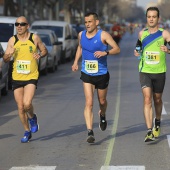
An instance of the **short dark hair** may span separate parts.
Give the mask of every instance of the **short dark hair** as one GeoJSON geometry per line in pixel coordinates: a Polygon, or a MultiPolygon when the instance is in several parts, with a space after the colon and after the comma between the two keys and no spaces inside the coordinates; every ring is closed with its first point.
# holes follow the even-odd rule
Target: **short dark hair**
{"type": "Polygon", "coordinates": [[[85,17],[87,17],[91,15],[93,15],[93,16],[95,20],[99,20],[98,14],[94,12],[89,12],[85,14],[85,17]]]}
{"type": "Polygon", "coordinates": [[[159,19],[159,9],[156,7],[149,7],[146,12],[146,18],[147,16],[148,11],[157,11],[157,15],[159,19]]]}

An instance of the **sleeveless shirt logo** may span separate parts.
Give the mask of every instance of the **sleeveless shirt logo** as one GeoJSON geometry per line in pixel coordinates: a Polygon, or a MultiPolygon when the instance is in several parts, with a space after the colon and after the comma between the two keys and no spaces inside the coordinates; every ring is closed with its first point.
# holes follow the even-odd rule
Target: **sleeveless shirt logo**
{"type": "Polygon", "coordinates": [[[15,51],[18,52],[20,51],[20,48],[18,46],[15,51]]]}
{"type": "Polygon", "coordinates": [[[157,45],[159,48],[162,44],[161,43],[161,41],[157,41],[157,45]]]}
{"type": "Polygon", "coordinates": [[[29,46],[29,49],[30,53],[33,53],[33,49],[32,46],[29,46]]]}
{"type": "Polygon", "coordinates": [[[97,43],[97,40],[95,40],[94,43],[97,43]]]}

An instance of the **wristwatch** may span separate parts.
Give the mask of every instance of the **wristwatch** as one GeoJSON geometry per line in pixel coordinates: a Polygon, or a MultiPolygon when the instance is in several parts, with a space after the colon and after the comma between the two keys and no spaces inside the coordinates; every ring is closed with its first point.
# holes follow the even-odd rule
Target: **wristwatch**
{"type": "Polygon", "coordinates": [[[104,51],[108,54],[106,55],[109,55],[109,50],[104,51]]]}

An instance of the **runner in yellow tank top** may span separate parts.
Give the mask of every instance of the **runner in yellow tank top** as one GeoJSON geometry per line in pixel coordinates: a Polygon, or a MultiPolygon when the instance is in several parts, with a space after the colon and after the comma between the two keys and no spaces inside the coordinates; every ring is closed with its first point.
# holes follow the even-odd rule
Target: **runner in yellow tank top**
{"type": "MultiPolygon", "coordinates": [[[[170,54],[170,50],[166,47],[167,42],[170,46],[170,33],[166,30],[161,29],[158,27],[159,15],[159,9],[156,7],[149,7],[146,12],[147,24],[148,28],[143,30],[139,32],[139,38],[137,44],[139,46],[142,48],[142,53],[139,66],[139,70],[140,80],[144,101],[143,109],[146,125],[148,130],[144,140],[146,142],[154,141],[156,137],[160,136],[160,127],[161,121],[162,105],[163,107],[162,100],[162,96],[165,83],[166,75],[166,53],[170,54]],[[153,120],[153,112],[155,109],[155,117],[153,120]],[[154,108],[152,108],[152,98],[154,103],[154,105],[153,103],[154,108]],[[154,122],[154,124],[152,127],[152,122],[154,122]]],[[[138,57],[140,55],[135,49],[134,51],[134,55],[138,57]]]]}
{"type": "Polygon", "coordinates": [[[6,51],[3,57],[5,62],[11,61],[10,60],[13,55],[14,59],[12,78],[13,78],[12,84],[12,88],[14,92],[14,96],[18,107],[18,111],[20,119],[24,127],[25,132],[23,138],[21,138],[21,142],[24,143],[28,142],[31,138],[33,133],[37,132],[39,130],[39,126],[37,122],[37,117],[33,109],[32,101],[35,91],[37,84],[39,72],[38,74],[38,67],[37,60],[41,57],[45,56],[47,54],[47,50],[43,43],[38,35],[32,34],[28,32],[29,26],[27,19],[23,16],[17,18],[15,25],[17,31],[17,35],[15,35],[9,39],[6,51]],[[40,52],[39,54],[38,52],[38,48],[40,52]]]}
{"type": "Polygon", "coordinates": [[[23,41],[17,40],[19,39],[15,36],[13,37],[14,39],[15,44],[14,45],[15,52],[14,53],[14,57],[13,72],[12,76],[13,80],[19,80],[23,81],[33,79],[37,80],[38,78],[38,63],[36,59],[33,56],[34,53],[37,53],[37,48],[34,43],[33,41],[34,41],[35,36],[34,34],[30,34],[30,36],[28,40],[21,42],[23,41]]]}

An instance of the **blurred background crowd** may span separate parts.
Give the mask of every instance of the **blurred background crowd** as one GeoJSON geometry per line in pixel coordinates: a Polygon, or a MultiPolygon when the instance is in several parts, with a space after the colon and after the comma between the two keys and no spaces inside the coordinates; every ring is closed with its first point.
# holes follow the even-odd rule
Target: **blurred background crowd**
{"type": "MultiPolygon", "coordinates": [[[[170,1],[168,0],[147,1],[146,7],[139,6],[138,0],[81,0],[0,0],[0,15],[5,16],[18,16],[23,15],[27,17],[30,23],[36,20],[55,20],[66,21],[72,24],[78,24],[76,23],[83,24],[84,22],[83,20],[85,12],[92,11],[99,13],[101,26],[105,24],[112,24],[116,22],[120,24],[129,22],[132,23],[145,23],[145,14],[144,16],[145,11],[148,6],[158,6],[160,10],[161,16],[161,22],[169,26],[170,22],[170,15],[169,11],[170,7],[170,1]]],[[[140,3],[144,2],[143,0],[140,3]]]]}

